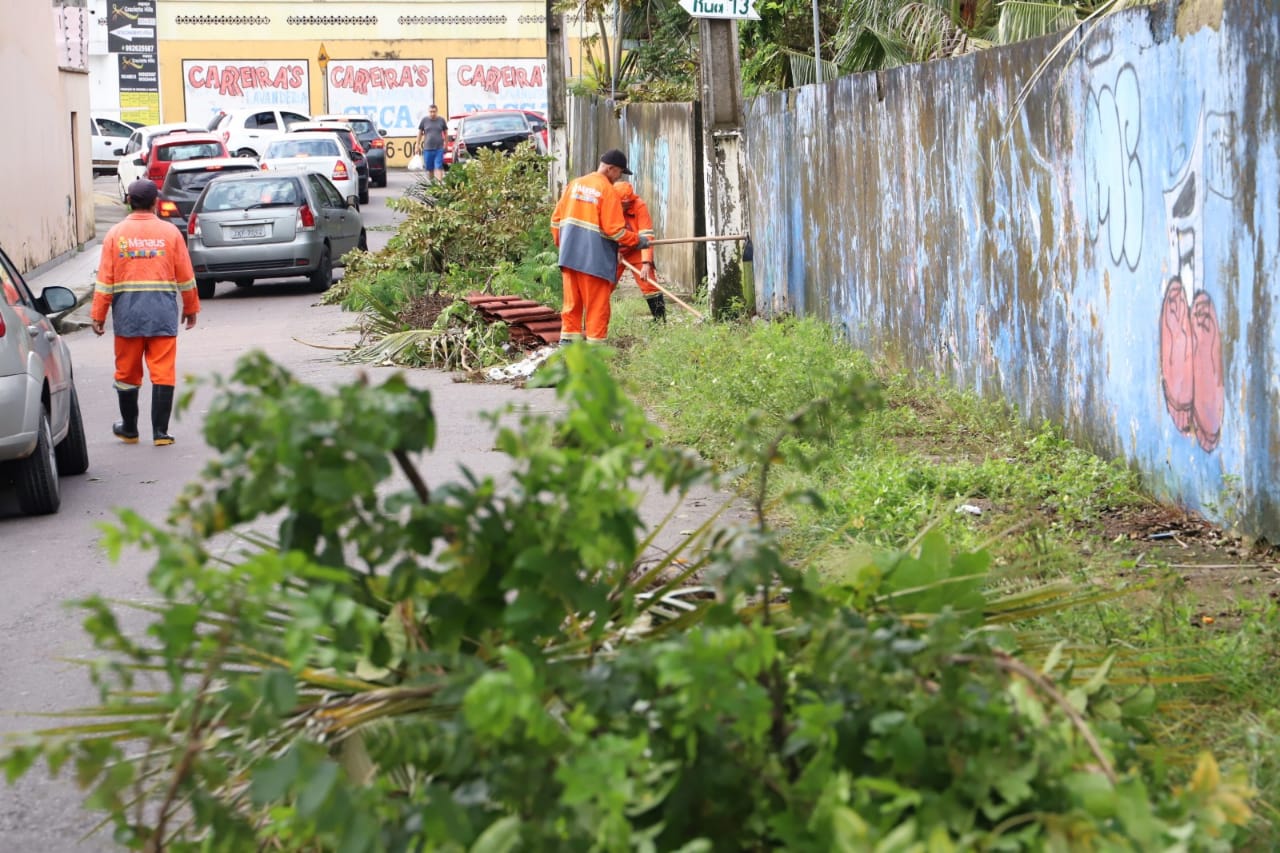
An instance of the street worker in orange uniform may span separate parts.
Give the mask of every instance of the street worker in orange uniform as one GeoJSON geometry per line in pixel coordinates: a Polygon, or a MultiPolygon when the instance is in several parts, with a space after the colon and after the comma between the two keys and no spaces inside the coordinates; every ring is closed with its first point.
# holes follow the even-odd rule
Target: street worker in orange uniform
{"type": "Polygon", "coordinates": [[[138,442],[139,390],[142,384],[144,358],[152,384],[152,420],[154,445],[172,445],[175,439],[167,432],[175,393],[179,297],[181,301],[181,318],[187,329],[193,328],[200,308],[191,261],[182,235],[175,226],[153,215],[158,194],[154,182],[143,178],[130,184],[127,191],[131,215],[111,228],[104,239],[91,311],[92,329],[101,337],[109,310],[114,318],[115,380],[122,420],[112,425],[113,433],[127,444],[138,442]]]}
{"type": "MultiPolygon", "coordinates": [[[[626,263],[640,270],[640,275],[632,274],[648,304],[649,310],[656,321],[664,321],[666,316],[665,301],[662,291],[650,280],[655,272],[653,263],[654,251],[650,245],[642,249],[638,248],[627,251],[622,256],[626,263]]],[[[622,204],[627,229],[651,241],[655,235],[652,219],[645,202],[635,193],[633,184],[619,180],[614,186],[622,204]]],[[[616,277],[621,278],[624,268],[620,263],[616,277]]]]}
{"type": "Polygon", "coordinates": [[[624,175],[631,175],[625,154],[616,148],[601,154],[598,170],[568,183],[551,218],[551,229],[558,249],[563,281],[563,298],[561,343],[570,343],[584,338],[591,343],[607,339],[611,310],[610,300],[618,275],[618,248],[646,248],[649,240],[627,229],[620,200],[612,185],[624,175]]]}

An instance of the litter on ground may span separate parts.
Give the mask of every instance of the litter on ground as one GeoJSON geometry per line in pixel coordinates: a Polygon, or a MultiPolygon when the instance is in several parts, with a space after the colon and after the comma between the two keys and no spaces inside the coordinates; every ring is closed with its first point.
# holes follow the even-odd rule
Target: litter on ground
{"type": "Polygon", "coordinates": [[[527,378],[556,351],[556,347],[542,347],[531,353],[522,360],[506,366],[490,368],[485,374],[490,381],[501,382],[507,382],[527,378]]]}

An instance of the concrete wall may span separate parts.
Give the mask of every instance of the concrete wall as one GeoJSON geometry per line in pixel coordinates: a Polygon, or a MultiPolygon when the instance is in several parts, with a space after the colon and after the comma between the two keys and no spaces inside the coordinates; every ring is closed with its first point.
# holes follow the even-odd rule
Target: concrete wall
{"type": "Polygon", "coordinates": [[[755,277],[762,310],[816,315],[842,325],[853,343],[909,368],[946,375],[963,385],[1009,400],[1031,419],[1052,418],[1097,448],[1135,463],[1158,494],[1255,533],[1280,540],[1280,328],[1275,319],[1280,286],[1280,9],[1274,4],[1191,0],[1128,11],[1103,21],[1086,39],[1076,39],[1018,109],[1017,95],[1057,40],[1051,39],[761,97],[748,104],[749,213],[755,242],[755,277]]]}
{"type": "MultiPolygon", "coordinates": [[[[574,177],[597,169],[599,155],[612,147],[625,151],[634,176],[630,179],[650,209],[658,237],[682,237],[703,234],[700,138],[697,107],[694,103],[642,103],[625,105],[619,109],[603,98],[574,96],[569,98],[568,123],[570,160],[568,174],[574,177]]],[[[701,286],[705,270],[704,253],[693,245],[655,247],[655,261],[659,274],[669,282],[668,287],[676,293],[690,294],[701,286]]]]}
{"type": "Polygon", "coordinates": [[[50,0],[6,0],[9,21],[22,21],[22,25],[0,26],[0,100],[9,118],[9,131],[0,135],[0,162],[6,165],[0,200],[0,245],[23,272],[68,252],[92,238],[94,232],[89,113],[88,74],[59,70],[58,29],[50,0]]]}

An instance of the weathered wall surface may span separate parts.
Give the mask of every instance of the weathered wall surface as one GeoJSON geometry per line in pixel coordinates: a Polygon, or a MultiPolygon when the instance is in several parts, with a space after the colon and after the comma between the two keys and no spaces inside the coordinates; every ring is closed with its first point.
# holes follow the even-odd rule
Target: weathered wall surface
{"type": "MultiPolygon", "coordinates": [[[[634,176],[630,179],[650,209],[659,237],[681,237],[702,234],[702,199],[699,128],[695,103],[645,103],[626,105],[616,113],[613,103],[594,97],[570,97],[568,113],[571,158],[568,175],[575,177],[597,169],[599,154],[613,147],[625,151],[634,176]]],[[[700,285],[705,269],[703,255],[694,244],[655,247],[655,260],[659,274],[669,280],[672,291],[690,293],[700,285]]]]}
{"type": "Polygon", "coordinates": [[[1280,285],[1280,9],[1274,4],[1193,0],[1131,11],[1106,19],[1033,86],[1022,109],[1015,102],[1055,38],[756,98],[748,107],[749,214],[754,237],[757,296],[762,310],[816,315],[842,325],[854,344],[1012,402],[1031,419],[1051,418],[1102,451],[1131,460],[1160,495],[1274,540],[1280,539],[1280,327],[1275,320],[1280,285]]]}

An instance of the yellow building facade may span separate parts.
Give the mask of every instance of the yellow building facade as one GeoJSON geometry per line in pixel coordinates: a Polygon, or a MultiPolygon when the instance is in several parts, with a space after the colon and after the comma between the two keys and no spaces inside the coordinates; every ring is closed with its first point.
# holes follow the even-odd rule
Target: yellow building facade
{"type": "Polygon", "coordinates": [[[403,165],[414,152],[418,123],[433,102],[445,116],[486,108],[546,109],[545,4],[525,2],[317,2],[297,0],[157,0],[156,15],[159,102],[162,121],[206,122],[221,110],[272,106],[316,115],[324,112],[365,114],[387,131],[389,165],[403,165]]]}

